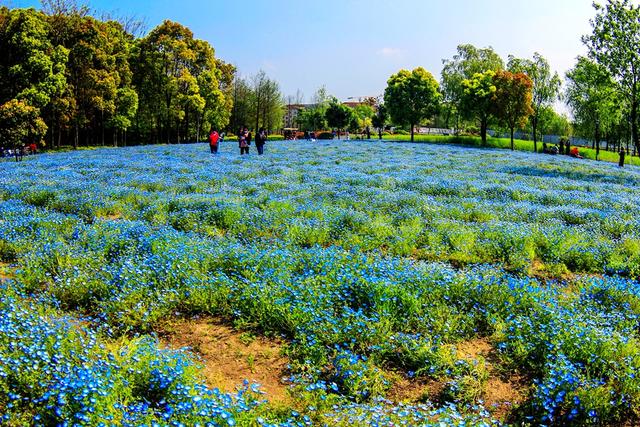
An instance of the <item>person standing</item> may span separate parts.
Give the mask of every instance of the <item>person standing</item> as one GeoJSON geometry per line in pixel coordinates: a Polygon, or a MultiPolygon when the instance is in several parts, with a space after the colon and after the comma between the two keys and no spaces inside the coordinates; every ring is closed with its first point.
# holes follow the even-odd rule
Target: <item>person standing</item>
{"type": "MultiPolygon", "coordinates": [[[[248,148],[251,144],[253,136],[251,131],[249,130],[245,127],[245,129],[244,129],[247,145],[248,148]]],[[[247,147],[247,154],[249,154],[248,149],[247,147]]]]}
{"type": "Polygon", "coordinates": [[[256,141],[255,139],[258,155],[263,155],[264,153],[264,146],[267,140],[267,136],[265,128],[261,128],[256,136],[256,141]]]}
{"type": "Polygon", "coordinates": [[[217,154],[218,152],[218,145],[220,137],[217,131],[213,129],[212,128],[209,137],[209,141],[211,154],[217,154]]]}
{"type": "Polygon", "coordinates": [[[241,155],[248,154],[249,154],[249,146],[246,139],[247,135],[243,129],[241,128],[238,133],[238,141],[241,155]]]}
{"type": "Polygon", "coordinates": [[[619,152],[619,167],[623,168],[625,163],[625,159],[626,153],[624,148],[621,148],[619,152]]]}
{"type": "Polygon", "coordinates": [[[571,155],[571,144],[570,140],[567,140],[565,144],[565,155],[571,155]]]}

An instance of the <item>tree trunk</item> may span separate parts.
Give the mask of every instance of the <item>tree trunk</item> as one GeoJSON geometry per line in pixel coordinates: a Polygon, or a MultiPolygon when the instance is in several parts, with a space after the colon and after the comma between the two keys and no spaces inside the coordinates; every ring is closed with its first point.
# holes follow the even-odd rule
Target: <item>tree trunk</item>
{"type": "Polygon", "coordinates": [[[411,141],[413,144],[414,140],[415,124],[412,123],[411,126],[411,141]]]}
{"type": "Polygon", "coordinates": [[[487,129],[488,125],[487,120],[486,118],[482,118],[481,121],[481,140],[483,145],[486,145],[487,141],[487,129]]]}
{"type": "Polygon", "coordinates": [[[638,101],[636,92],[635,87],[632,94],[631,117],[631,128],[632,134],[633,144],[636,149],[640,148],[640,137],[638,127],[638,101]]]}
{"type": "MultiPolygon", "coordinates": [[[[514,128],[512,127],[511,129],[510,127],[511,144],[511,150],[514,151],[514,128]]],[[[537,153],[537,150],[536,151],[537,153]]]]}
{"type": "Polygon", "coordinates": [[[104,115],[104,111],[102,108],[101,113],[101,143],[104,148],[105,145],[105,130],[104,115]]]}
{"type": "Polygon", "coordinates": [[[533,137],[534,147],[534,151],[537,152],[537,138],[538,120],[538,116],[534,115],[531,122],[532,126],[533,137]]]}
{"type": "Polygon", "coordinates": [[[600,149],[600,127],[598,123],[596,123],[595,130],[593,145],[596,151],[596,161],[600,160],[599,159],[600,149]]]}

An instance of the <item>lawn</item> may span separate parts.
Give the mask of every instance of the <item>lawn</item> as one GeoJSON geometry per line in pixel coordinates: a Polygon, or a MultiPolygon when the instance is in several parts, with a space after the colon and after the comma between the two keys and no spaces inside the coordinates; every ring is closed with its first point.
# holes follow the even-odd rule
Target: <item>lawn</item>
{"type": "MultiPolygon", "coordinates": [[[[422,143],[449,144],[455,144],[479,147],[486,147],[506,149],[511,149],[511,143],[509,138],[493,138],[489,137],[486,144],[482,144],[480,137],[462,137],[448,136],[426,135],[415,135],[415,143],[422,143]]],[[[533,141],[515,140],[514,145],[515,150],[522,151],[533,152],[534,145],[533,141]]],[[[618,153],[611,152],[603,150],[600,151],[600,160],[606,162],[618,163],[619,159],[618,153]]],[[[579,147],[579,152],[585,159],[596,160],[596,150],[584,147],[579,147]]],[[[411,137],[402,135],[385,135],[384,140],[400,142],[409,142],[411,137]]],[[[625,164],[640,166],[640,157],[627,156],[625,160],[625,164]]],[[[538,150],[543,150],[541,141],[538,145],[538,150]]]]}
{"type": "Polygon", "coordinates": [[[239,157],[235,143],[224,144],[220,156],[210,156],[206,145],[154,146],[44,154],[0,165],[0,422],[9,425],[275,425],[280,426],[609,424],[638,421],[640,410],[640,224],[640,169],[554,156],[451,144],[394,144],[362,141],[296,142],[269,142],[266,156],[239,157]]]}

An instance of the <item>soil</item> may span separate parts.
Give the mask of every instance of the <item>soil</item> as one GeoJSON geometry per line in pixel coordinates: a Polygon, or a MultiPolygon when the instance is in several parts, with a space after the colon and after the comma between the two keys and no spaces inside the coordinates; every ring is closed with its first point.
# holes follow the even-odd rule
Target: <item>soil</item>
{"type": "Polygon", "coordinates": [[[485,359],[487,368],[489,372],[489,377],[483,399],[486,407],[498,419],[503,418],[516,406],[524,401],[527,395],[529,387],[528,383],[524,377],[520,375],[511,373],[507,374],[501,373],[498,369],[499,360],[495,349],[488,339],[484,338],[480,338],[457,344],[458,358],[470,360],[476,360],[480,357],[485,359]]]}
{"type": "MultiPolygon", "coordinates": [[[[494,347],[487,338],[480,338],[460,343],[456,347],[459,359],[474,360],[481,358],[485,360],[489,375],[483,400],[485,406],[495,418],[505,420],[513,409],[525,400],[530,386],[525,377],[517,374],[503,374],[498,370],[499,360],[494,347]]],[[[397,402],[413,403],[438,400],[445,386],[445,382],[431,379],[410,379],[400,374],[390,373],[393,385],[387,397],[392,401],[397,402]]]]}
{"type": "Polygon", "coordinates": [[[9,264],[1,263],[0,264],[0,281],[12,279],[14,278],[13,271],[10,267],[9,264]]]}
{"type": "Polygon", "coordinates": [[[232,393],[242,386],[245,380],[260,384],[260,389],[265,392],[264,399],[274,403],[287,403],[290,399],[284,379],[288,376],[287,369],[289,361],[283,354],[284,343],[280,341],[254,336],[236,330],[214,319],[194,319],[190,320],[177,320],[162,326],[160,334],[165,345],[174,349],[187,348],[199,357],[203,366],[203,372],[208,386],[225,392],[232,393]]]}

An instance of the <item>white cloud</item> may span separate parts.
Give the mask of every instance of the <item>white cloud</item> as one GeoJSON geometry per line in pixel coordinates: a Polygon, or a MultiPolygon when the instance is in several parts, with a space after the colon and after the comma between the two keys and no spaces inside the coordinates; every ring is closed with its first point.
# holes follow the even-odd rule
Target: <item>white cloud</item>
{"type": "Polygon", "coordinates": [[[389,47],[385,47],[377,51],[377,54],[386,57],[390,58],[394,57],[397,58],[402,56],[403,55],[403,51],[401,49],[389,47]]]}
{"type": "Polygon", "coordinates": [[[262,67],[265,71],[272,72],[277,70],[277,67],[275,63],[269,60],[264,60],[262,63],[262,67]]]}

